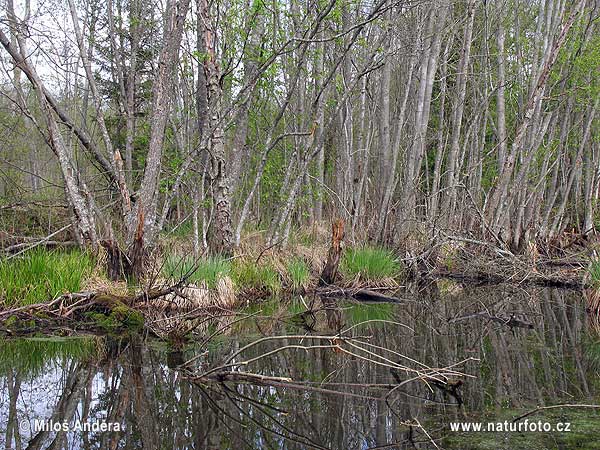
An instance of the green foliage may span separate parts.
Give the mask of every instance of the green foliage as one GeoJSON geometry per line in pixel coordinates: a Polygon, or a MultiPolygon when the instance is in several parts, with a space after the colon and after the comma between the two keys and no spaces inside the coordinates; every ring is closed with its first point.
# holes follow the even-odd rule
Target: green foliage
{"type": "Polygon", "coordinates": [[[0,260],[0,296],[7,305],[26,305],[46,301],[64,293],[80,291],[81,283],[85,275],[91,272],[93,265],[92,257],[87,252],[75,251],[64,252],[36,249],[26,253],[22,256],[8,260],[0,260]]]}
{"type": "Polygon", "coordinates": [[[228,260],[218,257],[211,257],[204,259],[196,260],[190,257],[169,256],[165,261],[163,268],[163,274],[168,278],[177,280],[188,274],[188,280],[193,283],[205,282],[209,288],[214,288],[219,279],[230,274],[231,270],[231,264],[228,260]]]}
{"type": "Polygon", "coordinates": [[[344,274],[352,278],[357,276],[363,281],[376,281],[388,278],[393,278],[399,275],[401,268],[400,264],[396,261],[393,255],[390,251],[384,249],[371,247],[364,247],[360,248],[351,248],[346,251],[343,258],[341,267],[344,274]]]}
{"type": "Polygon", "coordinates": [[[193,233],[193,220],[189,219],[178,224],[174,227],[170,229],[164,230],[163,233],[166,236],[176,238],[189,238],[193,233]]]}
{"type": "Polygon", "coordinates": [[[600,371],[600,339],[588,337],[583,343],[584,345],[584,352],[585,358],[589,365],[596,371],[600,371]]]}
{"type": "Polygon", "coordinates": [[[238,263],[233,266],[232,277],[235,284],[238,288],[250,288],[263,289],[274,295],[280,292],[282,286],[279,274],[271,265],[267,265],[259,266],[252,261],[243,261],[238,263]]]}
{"type": "Polygon", "coordinates": [[[300,289],[305,287],[310,277],[310,271],[308,266],[306,262],[299,258],[294,258],[287,264],[287,271],[291,280],[292,284],[292,288],[296,291],[300,289]]]}

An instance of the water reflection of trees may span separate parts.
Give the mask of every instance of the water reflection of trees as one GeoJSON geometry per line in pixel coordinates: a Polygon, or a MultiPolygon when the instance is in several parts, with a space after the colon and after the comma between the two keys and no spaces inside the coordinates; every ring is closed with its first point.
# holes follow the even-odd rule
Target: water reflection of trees
{"type": "MultiPolygon", "coordinates": [[[[473,418],[485,410],[555,403],[562,398],[586,398],[594,394],[593,378],[598,376],[598,364],[591,361],[585,350],[586,334],[585,306],[579,294],[549,289],[524,290],[442,286],[440,296],[417,297],[397,307],[365,307],[364,317],[385,310],[391,320],[410,325],[412,330],[385,322],[368,322],[360,327],[360,335],[371,336],[372,342],[434,367],[444,367],[470,356],[480,359],[465,368],[477,378],[465,380],[459,391],[465,406],[458,408],[456,397],[446,389],[416,381],[408,384],[384,397],[398,381],[410,377],[322,347],[308,352],[285,351],[258,361],[251,369],[259,374],[311,381],[319,390],[286,389],[248,383],[190,382],[180,371],[169,369],[164,352],[138,342],[112,343],[101,360],[63,360],[54,382],[57,387],[49,412],[35,406],[31,392],[35,383],[49,383],[38,376],[30,379],[20,371],[7,372],[2,383],[7,399],[1,405],[1,423],[7,424],[3,443],[20,442],[15,448],[153,449],[176,448],[357,448],[396,443],[399,448],[431,446],[418,430],[417,422],[438,436],[448,422],[466,416],[473,418]],[[20,420],[51,417],[57,422],[100,418],[125,425],[122,433],[41,433],[30,435],[16,425],[20,420]],[[536,326],[532,329],[513,328],[478,317],[458,321],[454,320],[484,310],[493,315],[525,318],[536,326]],[[343,389],[345,396],[328,392],[343,389]]],[[[317,332],[352,325],[353,318],[348,311],[332,310],[317,314],[317,332]]],[[[196,362],[203,368],[217,363],[240,349],[240,342],[230,338],[196,362]]],[[[269,341],[247,350],[247,359],[291,343],[284,341],[269,341]]]]}

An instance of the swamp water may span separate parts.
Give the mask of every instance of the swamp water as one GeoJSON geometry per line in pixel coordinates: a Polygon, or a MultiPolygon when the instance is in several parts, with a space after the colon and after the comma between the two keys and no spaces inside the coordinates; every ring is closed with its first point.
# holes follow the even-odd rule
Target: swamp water
{"type": "Polygon", "coordinates": [[[234,324],[226,336],[219,336],[203,347],[188,345],[180,352],[169,351],[166,344],[155,341],[114,337],[8,339],[0,341],[0,449],[215,449],[219,448],[296,449],[438,448],[543,449],[600,448],[600,409],[546,409],[527,417],[531,422],[570,423],[570,432],[451,432],[451,422],[509,422],[537,406],[561,404],[600,404],[600,339],[588,322],[582,293],[548,288],[523,289],[506,286],[466,287],[440,280],[425,293],[402,296],[408,300],[401,304],[365,304],[337,303],[338,308],[311,315],[298,315],[303,303],[296,300],[284,311],[273,301],[253,308],[254,317],[234,324]],[[454,369],[472,377],[461,377],[463,384],[452,392],[419,380],[397,385],[412,375],[369,362],[364,352],[358,357],[328,348],[274,350],[300,342],[289,338],[267,340],[245,350],[238,359],[248,360],[272,351],[242,369],[257,374],[312,382],[310,389],[235,383],[193,383],[175,366],[195,356],[194,368],[199,371],[218,365],[248,343],[265,335],[331,334],[348,327],[378,355],[382,347],[393,351],[384,354],[390,359],[411,366],[445,367],[467,360],[454,369]],[[510,327],[489,316],[509,318],[534,325],[510,327]]]}

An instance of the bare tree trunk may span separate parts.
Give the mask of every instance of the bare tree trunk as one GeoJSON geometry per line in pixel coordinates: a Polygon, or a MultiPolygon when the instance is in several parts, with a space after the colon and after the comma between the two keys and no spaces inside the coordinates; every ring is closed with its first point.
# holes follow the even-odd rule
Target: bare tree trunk
{"type": "Polygon", "coordinates": [[[568,181],[564,188],[563,197],[558,210],[555,214],[554,221],[551,228],[551,236],[559,234],[566,206],[571,193],[571,189],[575,180],[576,176],[582,165],[582,156],[585,151],[591,132],[592,124],[594,120],[596,111],[598,107],[600,100],[597,99],[594,105],[589,113],[584,132],[576,155],[575,155],[568,181]]]}
{"type": "Polygon", "coordinates": [[[476,6],[474,1],[469,1],[467,6],[468,14],[467,24],[464,33],[460,59],[458,67],[456,86],[457,91],[452,110],[452,129],[450,149],[447,160],[446,194],[444,198],[443,209],[447,215],[449,222],[451,222],[456,200],[456,194],[457,172],[456,168],[457,158],[460,147],[460,142],[464,108],[466,93],[467,75],[469,64],[475,13],[476,6]]]}
{"type": "Polygon", "coordinates": [[[260,11],[252,11],[248,16],[246,20],[246,29],[249,36],[246,53],[244,60],[244,85],[250,85],[248,101],[243,102],[238,111],[235,123],[235,132],[229,157],[230,165],[230,169],[231,191],[233,192],[237,189],[240,179],[240,172],[243,162],[246,158],[245,152],[248,129],[249,111],[251,104],[251,98],[256,86],[256,82],[258,70],[261,49],[260,47],[263,31],[263,18],[260,11]]]}
{"type": "MultiPolygon", "coordinates": [[[[173,90],[174,69],[178,56],[185,20],[191,0],[168,0],[166,11],[166,27],[164,31],[164,43],[159,57],[158,72],[154,80],[152,114],[150,122],[150,139],[144,174],[135,208],[135,217],[145,219],[143,228],[144,234],[145,246],[152,246],[159,230],[156,229],[156,213],[158,201],[158,183],[161,170],[161,163],[164,139],[170,104],[170,97],[173,90]]],[[[132,242],[137,227],[128,226],[128,241],[132,242]]]]}
{"type": "Polygon", "coordinates": [[[515,137],[512,144],[510,153],[507,157],[503,170],[499,177],[496,189],[491,198],[489,213],[493,215],[492,228],[497,234],[500,230],[499,223],[507,217],[508,213],[508,189],[517,157],[520,152],[523,140],[528,130],[532,120],[535,108],[540,100],[547,83],[550,72],[566,39],[568,33],[585,3],[585,0],[580,0],[573,8],[569,16],[563,25],[559,35],[549,50],[547,55],[544,59],[545,63],[535,83],[535,86],[531,93],[523,114],[523,118],[516,131],[515,137]]]}
{"type": "Polygon", "coordinates": [[[505,34],[502,22],[502,12],[499,13],[500,18],[498,26],[497,34],[498,56],[497,54],[498,71],[497,94],[497,124],[498,166],[498,173],[502,172],[506,156],[507,144],[505,101],[505,86],[506,82],[505,73],[505,57],[504,52],[505,34]]]}
{"type": "Polygon", "coordinates": [[[203,34],[204,44],[207,54],[204,64],[204,69],[206,74],[208,107],[208,118],[207,127],[211,134],[207,137],[210,160],[214,207],[214,215],[212,227],[212,235],[210,241],[210,248],[213,253],[228,256],[232,256],[234,243],[231,216],[231,191],[230,182],[227,171],[224,137],[220,122],[220,115],[222,92],[219,83],[220,76],[215,54],[216,34],[212,27],[207,0],[199,0],[198,8],[202,15],[204,29],[203,34]]]}
{"type": "Polygon", "coordinates": [[[15,64],[20,68],[30,81],[34,88],[45,122],[47,133],[46,139],[48,144],[57,157],[65,185],[65,190],[76,218],[78,227],[81,233],[81,240],[95,247],[98,242],[93,211],[84,193],[87,189],[81,190],[78,184],[78,175],[77,170],[70,157],[55,119],[53,110],[44,93],[45,88],[34,68],[30,66],[24,53],[23,39],[17,36],[21,52],[14,47],[1,29],[0,31],[0,42],[12,58],[15,64]]]}

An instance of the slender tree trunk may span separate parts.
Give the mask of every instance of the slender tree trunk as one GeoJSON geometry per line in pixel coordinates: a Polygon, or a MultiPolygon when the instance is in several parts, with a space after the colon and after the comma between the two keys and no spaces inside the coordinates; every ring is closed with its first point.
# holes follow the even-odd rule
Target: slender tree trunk
{"type": "MultiPolygon", "coordinates": [[[[143,227],[145,246],[152,246],[159,230],[156,229],[156,213],[158,202],[158,185],[161,167],[164,140],[174,82],[174,69],[178,56],[185,20],[191,0],[168,0],[166,11],[166,27],[164,31],[164,44],[159,57],[157,76],[154,79],[152,94],[153,94],[152,113],[150,121],[150,138],[145,170],[136,205],[135,214],[136,220],[143,218],[144,222],[143,227]]],[[[139,223],[136,227],[129,226],[128,241],[132,242],[135,232],[139,228],[139,223]]]]}

